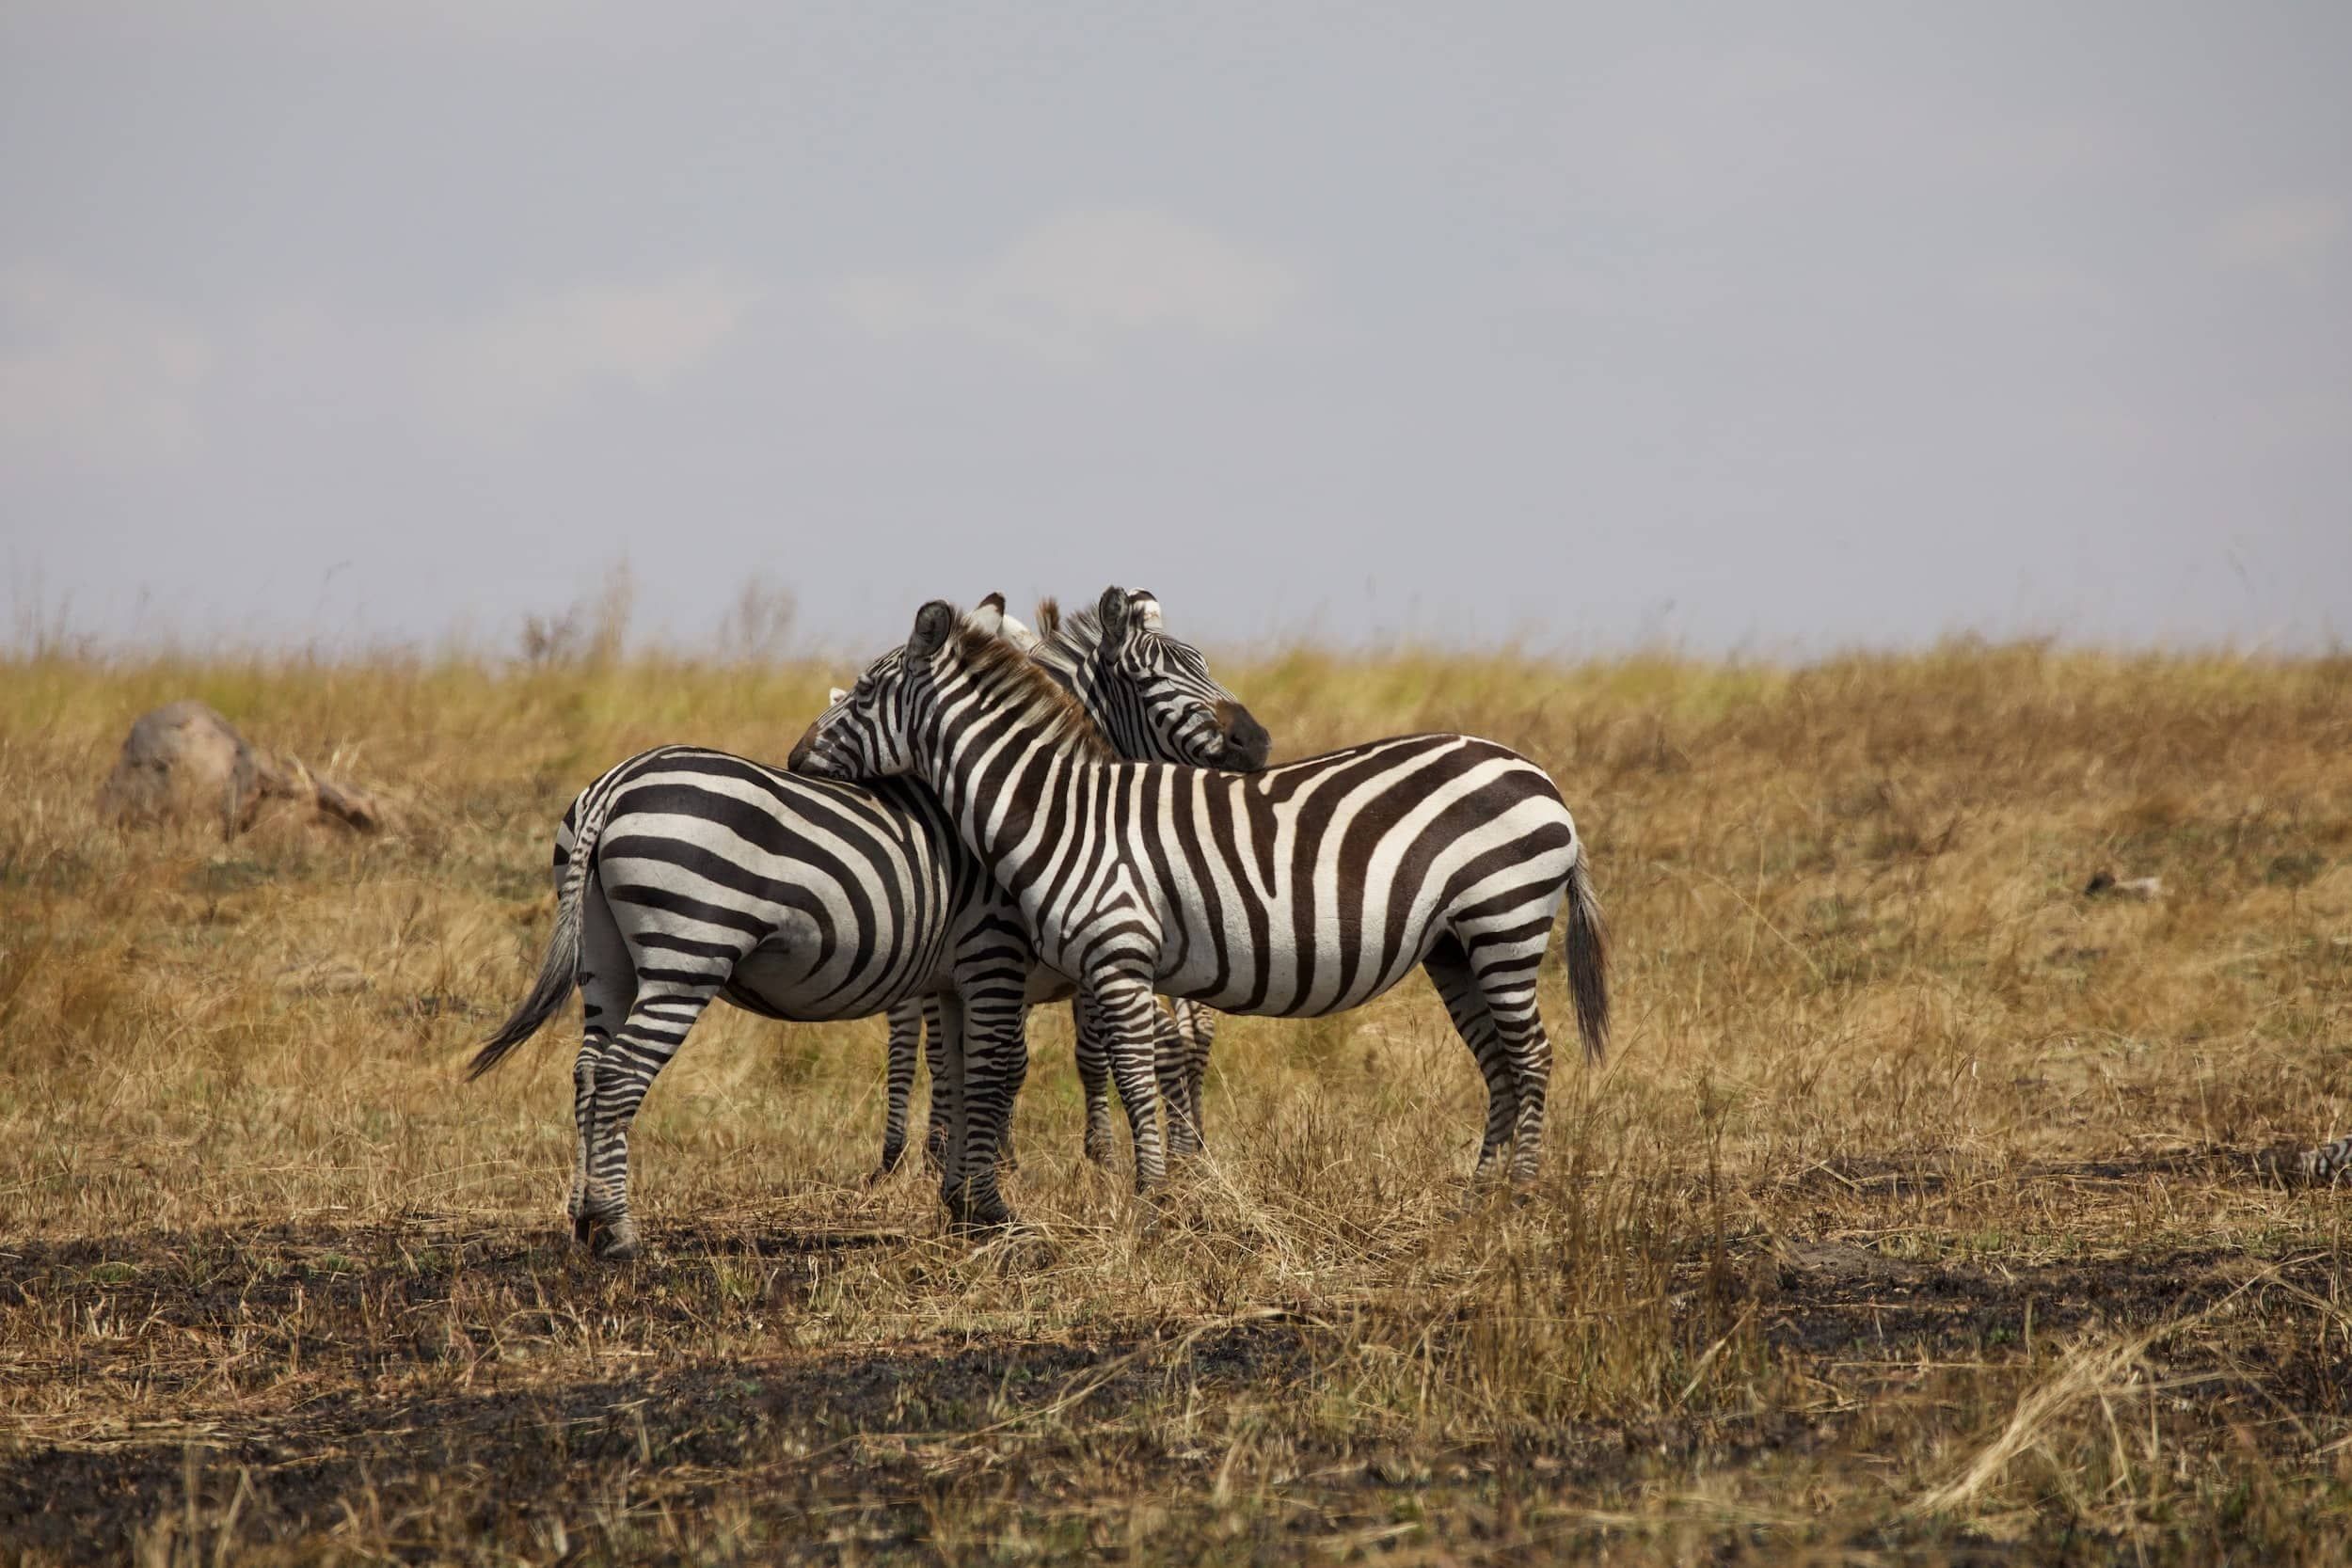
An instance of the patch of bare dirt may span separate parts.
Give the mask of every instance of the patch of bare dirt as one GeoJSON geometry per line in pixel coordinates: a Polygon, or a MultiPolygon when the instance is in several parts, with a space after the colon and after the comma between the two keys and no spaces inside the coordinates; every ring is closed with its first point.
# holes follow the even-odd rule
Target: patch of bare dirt
{"type": "MultiPolygon", "coordinates": [[[[421,1559],[456,1537],[534,1557],[691,1558],[686,1543],[666,1555],[641,1522],[665,1507],[735,1513],[764,1541],[822,1555],[847,1544],[882,1558],[929,1553],[946,1498],[982,1484],[996,1507],[1065,1531],[1073,1554],[1110,1548],[1101,1498],[1154,1495],[1206,1519],[1223,1454],[1118,1429],[1120,1412],[1182,1386],[1195,1401],[1305,1399],[1346,1352],[1328,1327],[1276,1314],[1232,1324],[1078,1336],[899,1343],[818,1354],[681,1354],[711,1307],[680,1284],[723,1258],[787,1259],[734,1308],[786,1316],[807,1309],[828,1266],[863,1250],[924,1244],[886,1231],[672,1237],[664,1259],[628,1272],[586,1266],[559,1246],[496,1232],[288,1227],[14,1245],[0,1257],[0,1308],[99,1324],[68,1353],[16,1370],[81,1394],[96,1415],[22,1418],[0,1449],[0,1515],[8,1547],[68,1562],[113,1561],[182,1515],[232,1520],[239,1542],[317,1543],[364,1516],[384,1540],[410,1529],[421,1559]],[[170,1413],[111,1419],[104,1396],[133,1394],[170,1413]]],[[[2352,1366],[2312,1337],[2265,1335],[2265,1307],[2329,1296],[2338,1270],[2321,1254],[2264,1260],[2237,1252],[2179,1249],[2022,1267],[1894,1257],[1858,1241],[1832,1238],[1735,1252],[1710,1286],[1752,1317],[1768,1354],[1842,1396],[1829,1411],[1692,1412],[1619,1423],[1585,1422],[1486,1448],[1423,1452],[1291,1434],[1283,1508],[1252,1515],[1226,1555],[1275,1562],[1407,1509],[1470,1528],[1486,1519],[1503,1560],[1607,1545],[1607,1528],[1530,1534],[1521,1552],[1502,1521],[1549,1497],[1624,1491],[1692,1467],[1750,1469],[1851,1450],[1871,1400],[1945,1366],[2030,1364],[2036,1349],[2212,1315],[2213,1326],[2164,1345],[2164,1374],[2199,1387],[2199,1403],[2168,1423],[2241,1429],[2282,1451],[2346,1414],[2352,1366]]],[[[1964,1538],[1932,1543],[1941,1561],[2043,1560],[2021,1545],[1964,1538]]],[[[1744,1561],[1762,1540],[1728,1524],[1708,1538],[1710,1560],[1744,1561]]],[[[2121,1547],[2076,1540],[2075,1560],[2123,1560],[2121,1547]]]]}

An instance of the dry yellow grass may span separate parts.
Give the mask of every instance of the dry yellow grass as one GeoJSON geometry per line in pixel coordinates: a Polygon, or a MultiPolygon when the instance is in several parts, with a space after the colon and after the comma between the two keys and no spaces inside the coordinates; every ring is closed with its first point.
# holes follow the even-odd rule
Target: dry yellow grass
{"type": "Polygon", "coordinates": [[[1329,1022],[1223,1021],[1209,1101],[1214,1157],[1180,1179],[1164,1225],[1139,1237],[1124,1183],[1084,1167],[1065,1014],[1037,1021],[1012,1195],[1034,1231],[977,1249],[947,1241],[921,1176],[865,1184],[880,1141],[882,1024],[784,1028],[716,1008],[652,1094],[636,1146],[651,1261],[593,1267],[560,1244],[572,1040],[550,1036],[481,1085],[458,1081],[469,1049],[521,990],[546,932],[548,833],[570,795],[610,761],[661,740],[780,755],[836,671],[624,663],[505,674],[463,661],[345,667],[24,661],[0,668],[0,1560],[1019,1559],[1510,1560],[2340,1560],[2352,1522],[2352,1308],[2344,1297],[2344,1199],[2272,1180],[2261,1156],[2352,1125],[2352,662],[2136,657],[1963,646],[1788,670],[1638,660],[1564,669],[1502,659],[1291,657],[1220,670],[1293,754],[1411,728],[1464,728],[1512,743],[1552,768],[1592,844],[1617,942],[1618,1053],[1597,1079],[1562,1055],[1547,1177],[1530,1203],[1464,1202],[1482,1090],[1424,985],[1329,1022]],[[95,826],[90,797],[133,716],[178,695],[204,697],[266,741],[406,799],[400,836],[123,837],[95,826]],[[2161,903],[2084,899],[2099,868],[2165,879],[2161,903]]]}

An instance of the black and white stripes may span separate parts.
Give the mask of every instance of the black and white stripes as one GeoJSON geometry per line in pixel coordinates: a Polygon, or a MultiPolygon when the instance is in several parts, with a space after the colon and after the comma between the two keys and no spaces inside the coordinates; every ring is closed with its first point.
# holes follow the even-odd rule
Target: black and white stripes
{"type": "MultiPolygon", "coordinates": [[[[630,1256],[639,1244],[628,1204],[628,1130],[650,1085],[714,996],[780,1020],[818,1021],[864,1017],[912,1001],[936,1010],[950,1139],[944,1160],[943,1196],[956,1217],[986,1223],[1004,1216],[995,1189],[995,1142],[1026,1063],[1021,1026],[1025,1005],[1054,993],[1056,977],[1036,973],[1018,913],[962,845],[933,793],[910,780],[866,789],[795,777],[723,752],[667,746],[628,760],[576,799],[556,837],[557,926],[532,991],[474,1059],[477,1076],[538,1030],[578,985],[586,1015],[574,1082],[579,1147],[569,1206],[576,1236],[606,1256],[630,1256]],[[974,1127],[989,1130],[986,1148],[961,1140],[974,1127]]],[[[1206,757],[1263,755],[1263,735],[1201,671],[1172,678],[1138,663],[1106,677],[1105,700],[1121,704],[1150,734],[1182,736],[1206,757]]],[[[1003,600],[991,597],[968,626],[975,639],[997,641],[1003,600]]]]}
{"type": "MultiPolygon", "coordinates": [[[[977,613],[973,624],[989,626],[1033,659],[1073,697],[1116,754],[1130,760],[1170,762],[1252,771],[1263,768],[1271,738],[1244,706],[1216,681],[1198,649],[1168,633],[1158,598],[1145,590],[1129,590],[1117,641],[1104,639],[1101,606],[1065,617],[1051,600],[1041,605],[1035,632],[1009,614],[977,613]]],[[[1214,1014],[1181,999],[1170,1009],[1172,1028],[1159,1031],[1163,1049],[1170,1055],[1160,1072],[1173,1117],[1170,1141],[1180,1152],[1199,1146],[1202,1083],[1214,1037],[1214,1014]]],[[[925,1002],[911,999],[891,1010],[883,1170],[892,1168],[902,1149],[925,1002]]],[[[1106,1061],[1100,1032],[1084,1006],[1073,1006],[1076,1063],[1086,1101],[1085,1150],[1097,1164],[1108,1163],[1114,1140],[1106,1061]]],[[[947,1133],[944,1097],[934,1093],[926,1143],[934,1159],[947,1133]]]]}
{"type": "Polygon", "coordinates": [[[574,1071],[578,1152],[569,1207],[577,1238],[609,1258],[633,1255],[639,1239],[628,1211],[628,1130],[650,1085],[714,996],[773,1018],[810,1021],[866,1017],[913,994],[938,997],[948,1056],[1017,1056],[1031,955],[1015,912],[959,843],[930,791],[905,784],[869,791],[800,779],[723,752],[667,746],[628,760],[604,775],[574,802],[558,840],[558,923],[532,991],[474,1059],[477,1076],[534,1033],[578,984],[584,1005],[583,1039],[574,1071]]]}
{"type": "MultiPolygon", "coordinates": [[[[1532,1179],[1540,1157],[1551,1052],[1535,1006],[1536,976],[1556,914],[1566,905],[1568,978],[1587,1052],[1598,1056],[1608,1031],[1605,943],[1582,845],[1554,785],[1536,766],[1496,743],[1451,734],[1383,740],[1248,775],[1115,759],[1066,691],[1001,642],[962,632],[946,604],[925,605],[909,643],[878,660],[795,749],[794,770],[846,781],[915,775],[934,789],[961,836],[1016,903],[1041,960],[1073,978],[1112,1043],[1112,1070],[1130,1110],[1152,1103],[1152,992],[1156,990],[1228,1011],[1306,1017],[1358,1006],[1423,966],[1486,1077],[1490,1105],[1478,1169],[1492,1171],[1508,1145],[1514,1180],[1532,1179]]],[[[1147,1112],[1138,1124],[1137,1182],[1150,1185],[1165,1169],[1155,1118],[1147,1112]]],[[[1106,594],[1101,611],[1107,642],[1127,634],[1124,598],[1106,594]]]]}

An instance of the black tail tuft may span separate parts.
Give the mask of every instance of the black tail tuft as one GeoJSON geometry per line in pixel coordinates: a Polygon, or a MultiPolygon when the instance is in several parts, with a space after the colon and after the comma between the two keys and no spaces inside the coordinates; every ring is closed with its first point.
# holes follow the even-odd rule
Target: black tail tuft
{"type": "Polygon", "coordinates": [[[1569,873],[1565,952],[1569,982],[1580,1033],[1589,1061],[1597,1066],[1605,1057],[1609,1044],[1608,940],[1605,923],[1591,883],[1584,848],[1580,840],[1576,863],[1569,873]]]}
{"type": "Polygon", "coordinates": [[[592,834],[576,846],[557,904],[555,926],[532,990],[470,1060],[467,1078],[472,1082],[496,1067],[508,1053],[532,1037],[567,1000],[579,980],[578,966],[581,923],[580,907],[594,838],[592,834]]]}
{"type": "Polygon", "coordinates": [[[532,1037],[568,999],[576,984],[580,922],[577,887],[568,900],[559,899],[556,927],[532,990],[472,1058],[468,1069],[468,1081],[477,1079],[497,1066],[513,1050],[532,1037]]]}

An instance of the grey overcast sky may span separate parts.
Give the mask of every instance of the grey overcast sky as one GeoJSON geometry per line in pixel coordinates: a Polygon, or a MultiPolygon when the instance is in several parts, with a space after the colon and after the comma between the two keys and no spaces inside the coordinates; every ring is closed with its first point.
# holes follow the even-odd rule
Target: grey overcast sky
{"type": "Polygon", "coordinates": [[[898,640],[921,599],[1148,585],[1204,641],[1386,638],[1594,652],[1650,641],[1770,654],[2054,630],[2089,641],[2317,647],[2352,635],[2352,13],[2344,4],[1518,5],[580,4],[568,0],[215,0],[203,6],[5,0],[0,24],[0,535],[20,636],[34,605],[103,640],[359,646],[467,635],[494,650],[629,562],[642,634],[697,644],[751,576],[790,588],[805,640],[867,653],[898,640]]]}

